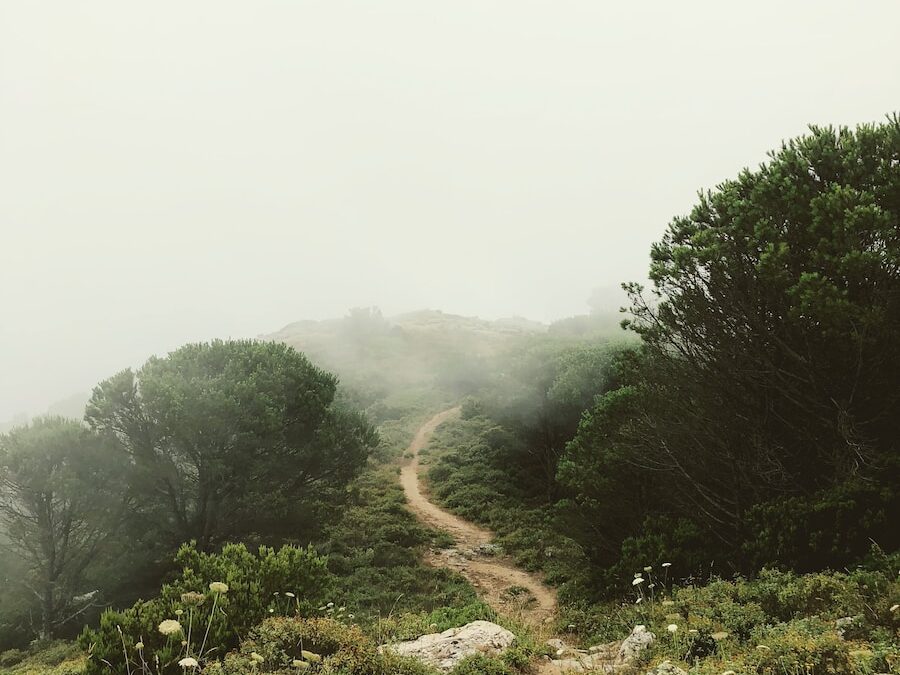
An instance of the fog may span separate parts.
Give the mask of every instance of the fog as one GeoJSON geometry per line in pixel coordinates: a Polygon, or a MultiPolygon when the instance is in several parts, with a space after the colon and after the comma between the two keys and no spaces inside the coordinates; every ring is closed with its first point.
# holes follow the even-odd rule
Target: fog
{"type": "Polygon", "coordinates": [[[645,2],[639,3],[487,1],[282,2],[164,1],[147,3],[8,0],[0,6],[0,379],[0,421],[20,412],[34,413],[119,369],[192,340],[265,334],[297,319],[340,316],[353,306],[379,305],[386,315],[425,307],[489,318],[518,315],[545,321],[587,311],[591,290],[645,277],[649,247],[672,217],[691,208],[697,192],[764,160],[766,151],[814,123],[854,124],[882,119],[900,103],[899,3],[894,2],[645,2]]]}

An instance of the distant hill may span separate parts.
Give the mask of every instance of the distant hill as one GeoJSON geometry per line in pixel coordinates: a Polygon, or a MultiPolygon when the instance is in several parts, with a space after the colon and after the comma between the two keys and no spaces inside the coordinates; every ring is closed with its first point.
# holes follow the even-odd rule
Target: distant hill
{"type": "Polygon", "coordinates": [[[491,320],[445,313],[437,310],[422,310],[385,318],[377,308],[352,309],[346,317],[320,321],[299,321],[259,338],[284,342],[304,353],[319,366],[336,373],[357,395],[356,403],[364,407],[371,401],[384,400],[401,405],[412,399],[453,398],[473,392],[485,382],[498,355],[528,340],[581,340],[594,337],[622,336],[618,327],[619,315],[595,314],[571,318],[549,325],[519,317],[491,320]]]}
{"type": "Polygon", "coordinates": [[[304,353],[320,366],[338,374],[344,382],[357,391],[369,392],[376,398],[435,389],[452,394],[467,391],[483,373],[482,362],[508,347],[512,342],[527,337],[547,334],[549,326],[518,317],[494,321],[445,313],[437,310],[422,310],[385,318],[377,308],[352,309],[344,318],[319,321],[299,321],[260,338],[284,342],[304,353]]]}

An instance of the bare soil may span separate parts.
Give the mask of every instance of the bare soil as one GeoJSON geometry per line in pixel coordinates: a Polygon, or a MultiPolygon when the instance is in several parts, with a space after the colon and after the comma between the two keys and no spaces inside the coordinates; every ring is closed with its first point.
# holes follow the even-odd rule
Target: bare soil
{"type": "Polygon", "coordinates": [[[411,461],[402,468],[400,479],[411,509],[420,521],[431,527],[449,533],[455,540],[455,548],[430,552],[427,560],[429,564],[456,570],[468,579],[487,603],[499,613],[521,620],[535,627],[548,624],[556,614],[557,598],[555,591],[546,585],[538,575],[517,568],[507,556],[491,555],[483,547],[491,542],[494,536],[490,531],[464,520],[432,503],[421,489],[419,453],[427,444],[435,429],[447,420],[458,415],[461,410],[457,407],[437,414],[424,424],[417,432],[407,451],[413,455],[411,461]]]}

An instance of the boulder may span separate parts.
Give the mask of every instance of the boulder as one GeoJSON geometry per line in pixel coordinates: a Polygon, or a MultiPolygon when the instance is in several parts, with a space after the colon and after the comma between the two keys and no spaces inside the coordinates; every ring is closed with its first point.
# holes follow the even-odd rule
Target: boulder
{"type": "Polygon", "coordinates": [[[617,663],[628,663],[634,660],[641,652],[652,644],[655,639],[655,635],[646,629],[645,625],[636,625],[628,637],[623,640],[619,647],[616,657],[617,663]]]}
{"type": "Polygon", "coordinates": [[[516,637],[513,633],[494,623],[486,621],[476,621],[457,628],[453,628],[440,633],[424,635],[414,640],[385,645],[379,648],[399,655],[414,657],[443,671],[449,671],[467,656],[478,654],[497,656],[512,644],[516,637]]]}

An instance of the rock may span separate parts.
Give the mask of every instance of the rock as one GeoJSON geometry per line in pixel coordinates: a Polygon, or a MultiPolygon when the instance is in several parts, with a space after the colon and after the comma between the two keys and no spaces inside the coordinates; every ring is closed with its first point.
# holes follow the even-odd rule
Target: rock
{"type": "Polygon", "coordinates": [[[592,654],[599,655],[611,660],[616,658],[620,644],[618,641],[604,644],[591,646],[588,651],[592,654]]]}
{"type": "Polygon", "coordinates": [[[546,641],[546,644],[555,650],[565,649],[565,644],[561,639],[555,638],[551,638],[546,641]]]}
{"type": "Polygon", "coordinates": [[[488,556],[494,556],[501,555],[503,551],[502,547],[498,544],[492,543],[485,543],[479,545],[473,549],[477,554],[488,556]]]}
{"type": "Polygon", "coordinates": [[[557,672],[585,672],[588,668],[578,659],[560,659],[551,661],[557,672]]]}
{"type": "Polygon", "coordinates": [[[493,656],[500,654],[516,640],[514,634],[498,625],[487,621],[476,621],[468,624],[439,633],[424,635],[414,640],[381,646],[379,650],[388,650],[398,655],[414,657],[443,671],[449,671],[467,656],[478,654],[493,656]]]}
{"type": "Polygon", "coordinates": [[[654,634],[648,631],[644,625],[636,625],[629,636],[623,640],[619,647],[616,657],[617,663],[628,663],[634,660],[641,652],[652,644],[655,639],[654,634]]]}
{"type": "Polygon", "coordinates": [[[666,660],[656,666],[647,672],[647,675],[687,675],[686,671],[666,660]]]}
{"type": "Polygon", "coordinates": [[[845,636],[846,631],[849,627],[853,626],[856,621],[857,617],[848,616],[842,617],[835,620],[835,625],[838,635],[843,639],[845,636]]]}
{"type": "Polygon", "coordinates": [[[613,672],[623,667],[612,663],[602,657],[598,658],[597,655],[583,655],[577,658],[568,658],[551,661],[557,672],[613,672]]]}

